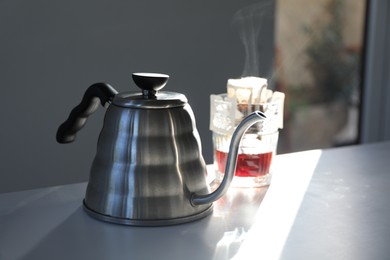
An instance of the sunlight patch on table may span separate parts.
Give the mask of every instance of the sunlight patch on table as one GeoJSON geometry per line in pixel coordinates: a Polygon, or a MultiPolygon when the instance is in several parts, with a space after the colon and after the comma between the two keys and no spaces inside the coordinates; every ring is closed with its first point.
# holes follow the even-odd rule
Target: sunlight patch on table
{"type": "Polygon", "coordinates": [[[322,153],[321,149],[311,151],[298,153],[293,157],[285,157],[281,156],[276,162],[273,180],[256,214],[256,218],[254,223],[245,236],[245,239],[233,259],[264,259],[277,259],[279,258],[301,204],[304,196],[322,153]]]}

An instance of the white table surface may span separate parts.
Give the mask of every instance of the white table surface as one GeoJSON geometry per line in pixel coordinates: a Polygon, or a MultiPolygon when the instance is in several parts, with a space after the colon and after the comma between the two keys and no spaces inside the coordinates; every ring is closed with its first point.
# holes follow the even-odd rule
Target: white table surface
{"type": "Polygon", "coordinates": [[[229,189],[228,194],[214,204],[214,214],[196,222],[166,227],[134,227],[112,224],[93,219],[83,211],[82,206],[86,183],[82,183],[34,190],[0,194],[0,259],[40,259],[116,259],[239,259],[390,259],[390,142],[330,149],[308,151],[276,156],[275,161],[275,171],[271,186],[267,188],[255,189],[229,189]]]}

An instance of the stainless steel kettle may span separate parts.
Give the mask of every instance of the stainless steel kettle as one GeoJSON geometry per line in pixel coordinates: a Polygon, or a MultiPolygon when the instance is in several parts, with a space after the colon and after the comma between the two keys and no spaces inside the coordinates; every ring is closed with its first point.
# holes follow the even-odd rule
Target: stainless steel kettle
{"type": "Polygon", "coordinates": [[[92,216],[102,220],[122,224],[142,226],[155,226],[177,224],[191,221],[205,217],[212,212],[212,203],[224,195],[234,175],[239,144],[242,136],[249,127],[266,118],[261,112],[255,112],[244,119],[234,132],[230,147],[230,152],[224,177],[220,185],[215,191],[211,192],[206,181],[206,166],[201,153],[201,144],[193,113],[184,95],[172,92],[160,91],[169,79],[169,75],[150,73],[133,73],[133,79],[143,92],[134,93],[130,92],[119,93],[107,83],[96,83],[88,88],[80,104],[72,110],[69,117],[57,130],[57,141],[62,144],[74,141],[76,133],[85,125],[88,116],[101,105],[110,104],[106,112],[104,124],[99,137],[96,155],[92,165],[84,202],[84,209],[92,216]]]}

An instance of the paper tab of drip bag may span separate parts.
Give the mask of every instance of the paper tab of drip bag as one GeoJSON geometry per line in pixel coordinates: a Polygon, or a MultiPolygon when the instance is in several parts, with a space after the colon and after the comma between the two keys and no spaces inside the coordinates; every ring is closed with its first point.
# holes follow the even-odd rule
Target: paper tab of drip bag
{"type": "Polygon", "coordinates": [[[237,115],[237,104],[236,99],[230,98],[225,94],[221,94],[217,95],[210,95],[210,130],[222,134],[231,134],[234,132],[236,119],[237,115]]]}
{"type": "Polygon", "coordinates": [[[271,102],[273,102],[277,103],[278,107],[277,110],[278,124],[278,128],[281,129],[283,128],[283,124],[284,118],[283,119],[284,112],[284,108],[285,94],[281,92],[275,91],[272,96],[271,98],[271,102]]]}

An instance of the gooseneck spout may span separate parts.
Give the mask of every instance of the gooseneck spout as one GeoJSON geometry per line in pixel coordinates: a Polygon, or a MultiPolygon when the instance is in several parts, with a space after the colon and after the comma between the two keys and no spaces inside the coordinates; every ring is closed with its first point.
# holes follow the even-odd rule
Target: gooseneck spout
{"type": "Polygon", "coordinates": [[[266,117],[261,111],[257,111],[244,118],[236,128],[232,136],[231,142],[229,148],[229,153],[226,165],[226,170],[222,181],[220,185],[216,190],[209,194],[205,195],[196,194],[192,194],[191,199],[192,205],[198,205],[211,203],[217,200],[223,196],[227,191],[234,176],[239,148],[240,143],[242,138],[245,133],[252,125],[265,119],[266,117]]]}

